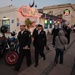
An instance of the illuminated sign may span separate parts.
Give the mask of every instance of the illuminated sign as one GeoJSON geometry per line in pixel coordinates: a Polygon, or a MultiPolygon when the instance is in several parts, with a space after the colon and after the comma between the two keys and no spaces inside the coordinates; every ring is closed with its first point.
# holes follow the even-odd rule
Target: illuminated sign
{"type": "Polygon", "coordinates": [[[49,22],[49,28],[52,28],[53,22],[54,21],[50,19],[49,22]]]}
{"type": "Polygon", "coordinates": [[[23,5],[20,9],[21,14],[25,17],[27,16],[28,17],[33,17],[37,18],[39,15],[38,10],[30,7],[26,6],[23,5]]]}
{"type": "Polygon", "coordinates": [[[46,24],[49,22],[46,20],[43,22],[46,24]]]}
{"type": "Polygon", "coordinates": [[[52,22],[54,21],[50,20],[50,24],[54,23],[52,22]]]}
{"type": "Polygon", "coordinates": [[[44,20],[44,28],[47,29],[48,27],[48,20],[44,20]]]}
{"type": "Polygon", "coordinates": [[[64,15],[67,16],[70,14],[70,10],[69,9],[65,9],[64,11],[64,15]]]}

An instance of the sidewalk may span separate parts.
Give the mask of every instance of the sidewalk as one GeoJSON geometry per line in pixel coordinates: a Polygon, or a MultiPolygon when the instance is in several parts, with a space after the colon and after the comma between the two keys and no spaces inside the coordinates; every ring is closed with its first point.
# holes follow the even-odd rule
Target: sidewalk
{"type": "Polygon", "coordinates": [[[38,67],[35,68],[34,65],[34,63],[28,68],[20,72],[18,75],[70,75],[74,64],[75,50],[74,51],[75,45],[74,41],[75,42],[74,38],[75,40],[75,36],[74,32],[71,36],[71,42],[67,47],[66,45],[66,50],[64,54],[64,61],[63,65],[57,64],[59,65],[54,66],[53,63],[55,55],[55,50],[52,46],[51,44],[50,47],[51,51],[50,52],[46,54],[46,60],[45,61],[41,58],[40,60],[39,58],[39,63],[38,67]]]}
{"type": "Polygon", "coordinates": [[[72,43],[72,45],[66,53],[65,55],[64,53],[64,61],[63,65],[58,64],[56,67],[55,66],[53,70],[51,70],[51,72],[47,75],[71,75],[72,69],[74,65],[75,52],[75,41],[73,45],[72,43]]]}
{"type": "Polygon", "coordinates": [[[71,75],[75,75],[75,62],[72,70],[71,75]]]}

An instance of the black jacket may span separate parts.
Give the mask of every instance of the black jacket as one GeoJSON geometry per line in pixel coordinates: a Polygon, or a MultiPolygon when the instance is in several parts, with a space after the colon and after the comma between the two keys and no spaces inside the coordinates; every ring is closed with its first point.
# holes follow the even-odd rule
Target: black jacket
{"type": "Polygon", "coordinates": [[[41,34],[38,34],[38,30],[37,29],[33,35],[34,40],[33,45],[36,46],[45,46],[47,42],[45,30],[44,32],[43,30],[39,33],[41,34]]]}
{"type": "Polygon", "coordinates": [[[24,47],[24,46],[28,45],[28,47],[30,47],[31,41],[31,35],[29,31],[26,30],[22,33],[24,34],[21,34],[21,30],[18,34],[18,38],[20,47],[24,47]]]}
{"type": "Polygon", "coordinates": [[[58,34],[59,30],[59,28],[55,29],[55,27],[52,31],[52,34],[55,38],[58,34]]]}

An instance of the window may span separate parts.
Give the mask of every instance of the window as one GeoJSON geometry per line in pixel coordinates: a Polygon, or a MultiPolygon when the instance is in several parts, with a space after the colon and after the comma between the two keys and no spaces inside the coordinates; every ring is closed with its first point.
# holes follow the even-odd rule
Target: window
{"type": "Polygon", "coordinates": [[[44,20],[44,29],[47,29],[48,27],[48,20],[44,20]]]}
{"type": "Polygon", "coordinates": [[[8,28],[8,30],[6,31],[10,32],[10,20],[8,19],[4,20],[2,20],[2,24],[3,26],[7,26],[8,28]]]}

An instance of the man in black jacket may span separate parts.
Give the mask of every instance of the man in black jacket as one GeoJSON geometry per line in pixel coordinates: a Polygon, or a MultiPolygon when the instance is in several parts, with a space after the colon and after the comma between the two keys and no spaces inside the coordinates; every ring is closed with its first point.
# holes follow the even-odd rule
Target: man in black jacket
{"type": "Polygon", "coordinates": [[[45,60],[44,47],[45,45],[46,47],[47,38],[46,40],[46,35],[45,31],[43,31],[42,27],[43,29],[42,24],[41,26],[39,23],[38,28],[35,32],[36,33],[32,32],[34,33],[33,36],[34,39],[33,44],[35,48],[35,67],[39,66],[38,65],[38,63],[39,53],[43,58],[45,60]]]}
{"type": "Polygon", "coordinates": [[[55,26],[52,31],[53,39],[52,40],[52,44],[54,48],[55,46],[55,39],[58,34],[59,30],[58,25],[55,25],[55,26]]]}
{"type": "Polygon", "coordinates": [[[69,44],[70,43],[70,39],[71,27],[69,25],[70,23],[69,22],[65,22],[65,25],[64,23],[63,27],[65,34],[66,39],[67,37],[68,43],[69,44]]]}
{"type": "Polygon", "coordinates": [[[19,70],[21,66],[22,62],[24,58],[24,56],[26,56],[27,64],[28,68],[31,64],[31,57],[30,48],[31,40],[31,36],[29,31],[25,29],[25,24],[23,23],[21,23],[20,26],[21,31],[18,33],[19,47],[20,47],[19,50],[20,54],[19,52],[19,57],[17,62],[15,66],[15,70],[19,70]]]}

